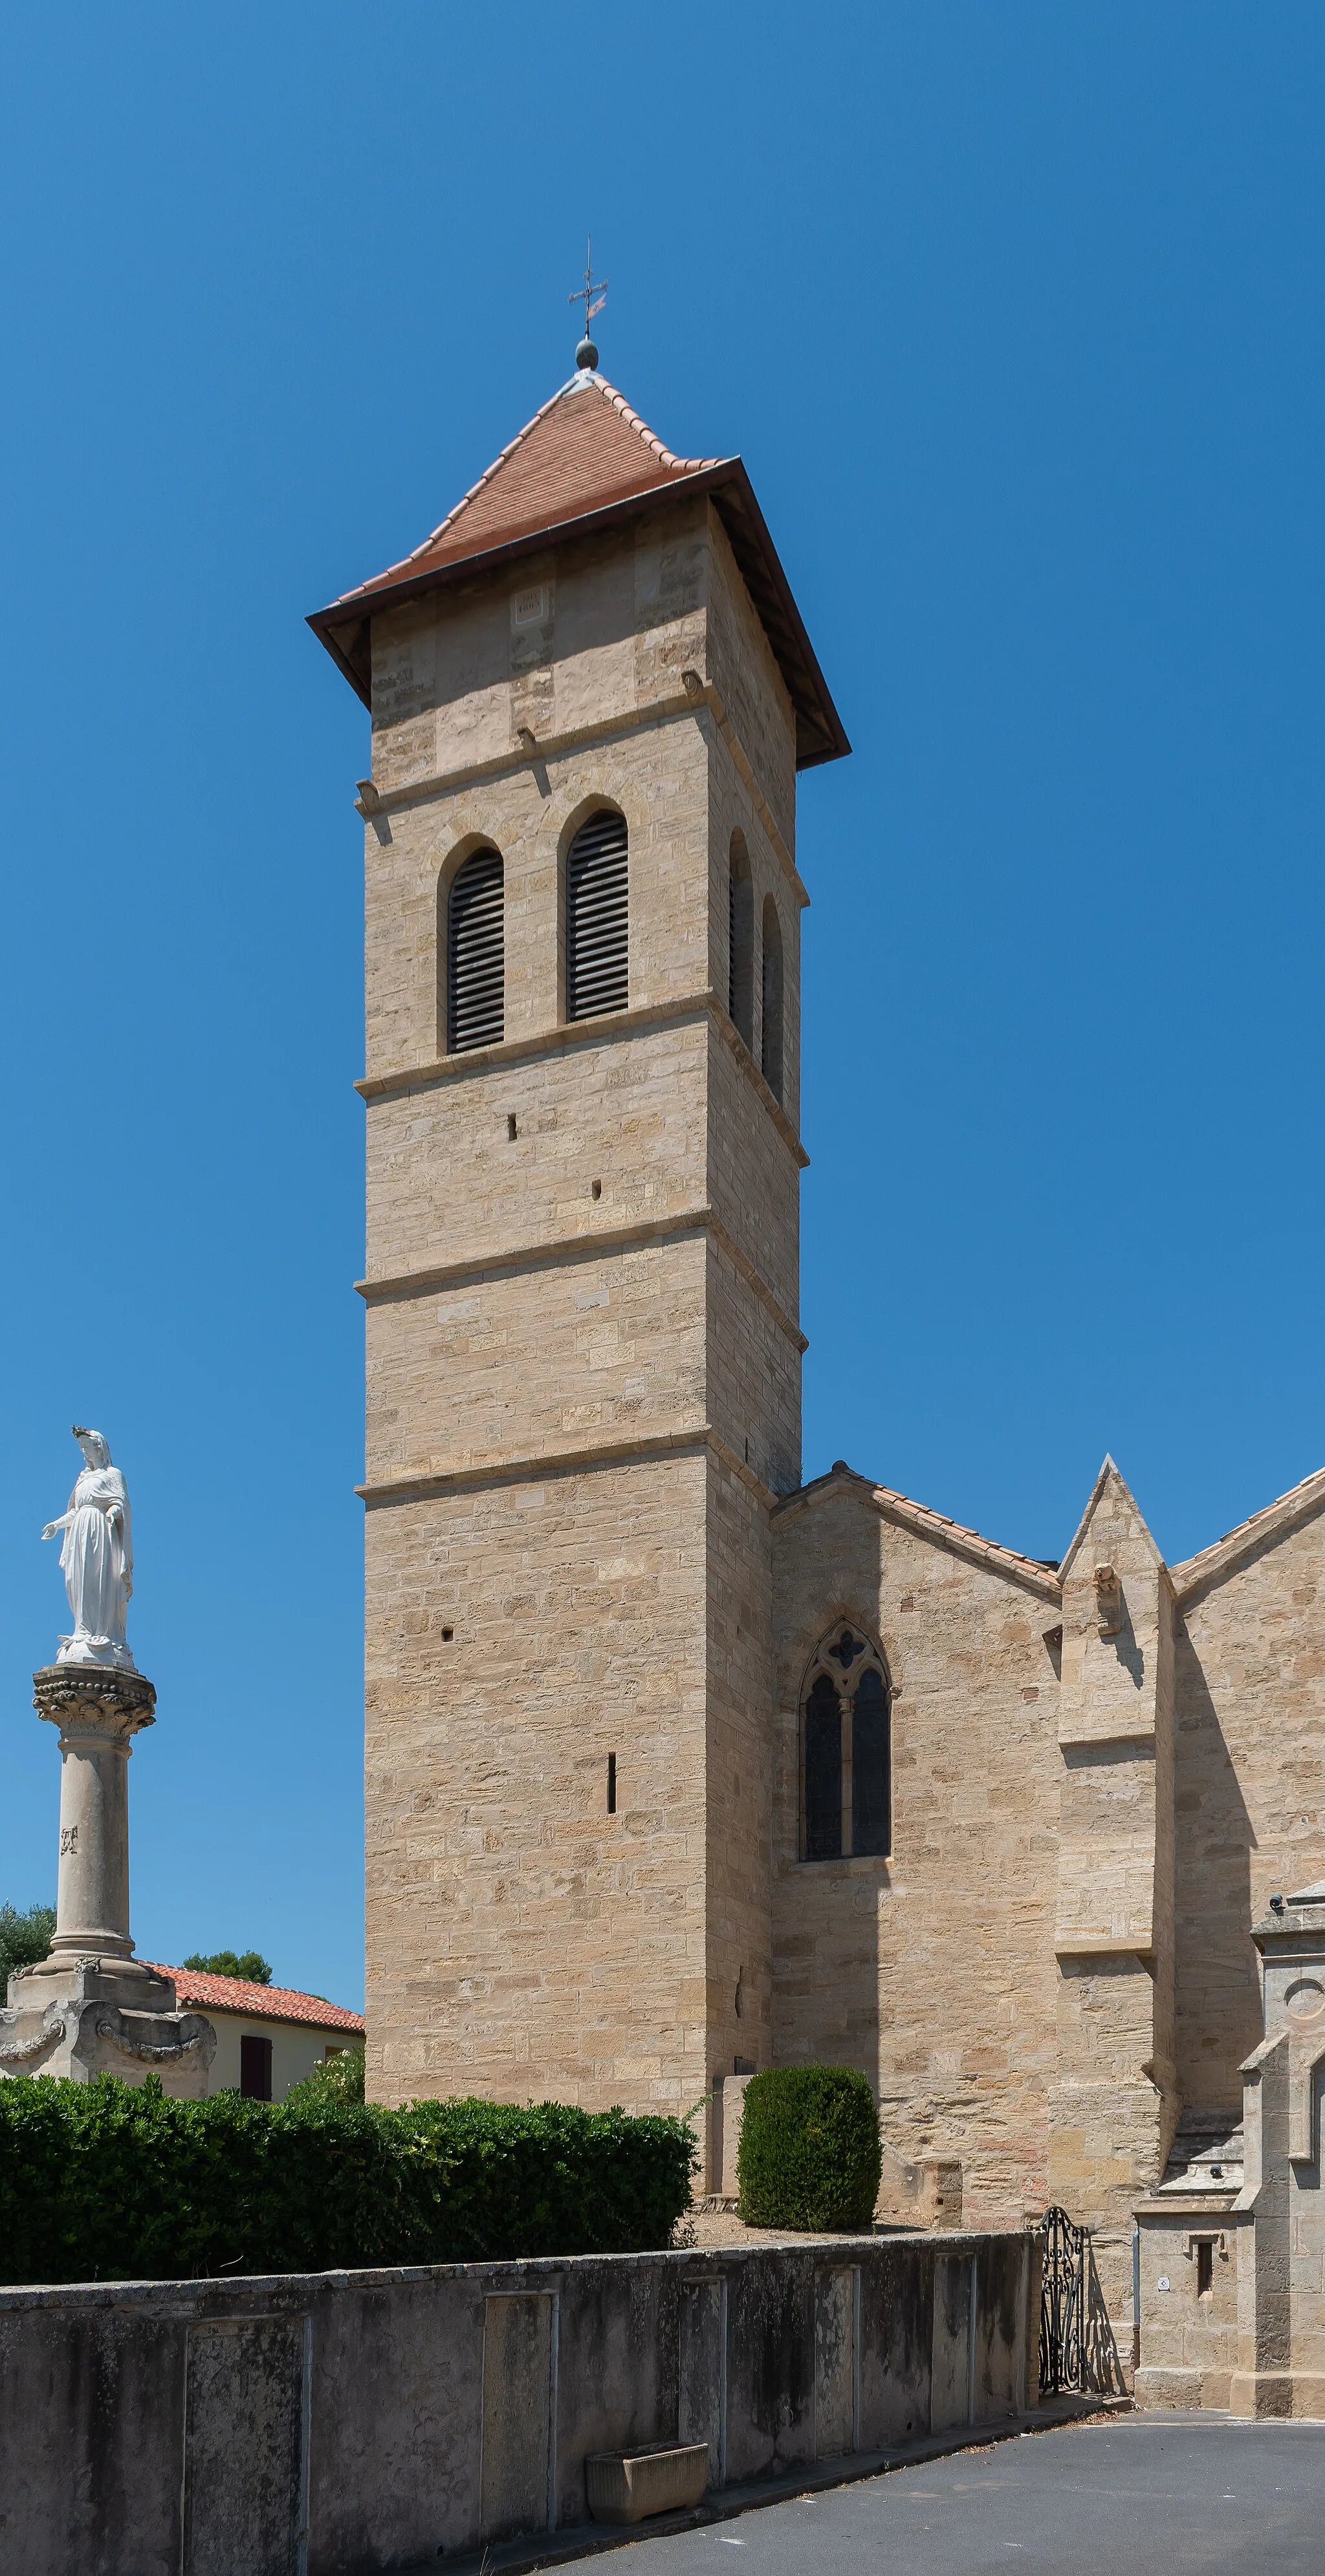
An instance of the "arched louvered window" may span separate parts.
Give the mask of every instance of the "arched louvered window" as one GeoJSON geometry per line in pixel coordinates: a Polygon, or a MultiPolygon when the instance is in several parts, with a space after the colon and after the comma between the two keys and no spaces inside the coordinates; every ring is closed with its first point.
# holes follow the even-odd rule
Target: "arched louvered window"
{"type": "Polygon", "coordinates": [[[753,1048],[753,954],[754,946],[753,887],[749,862],[742,836],[738,832],[732,839],[729,872],[729,1016],[748,1048],[753,1048]]]}
{"type": "Polygon", "coordinates": [[[504,1033],[504,968],[503,859],[497,849],[482,846],[466,858],[451,881],[447,903],[447,1052],[464,1051],[501,1041],[504,1033]]]}
{"type": "Polygon", "coordinates": [[[783,1059],[783,948],[780,921],[774,897],[766,897],[763,914],[761,1067],[764,1077],[780,1104],[783,1097],[784,1068],[783,1059]]]}
{"type": "Polygon", "coordinates": [[[812,1659],[802,1696],[802,1851],[806,1861],[859,1855],[887,1856],[891,1845],[890,1692],[886,1670],[878,1651],[849,1626],[836,1627],[812,1659]]]}
{"type": "Polygon", "coordinates": [[[582,825],[571,844],[566,862],[566,1017],[572,1021],[628,1007],[628,847],[626,819],[614,809],[602,809],[582,825]]]}

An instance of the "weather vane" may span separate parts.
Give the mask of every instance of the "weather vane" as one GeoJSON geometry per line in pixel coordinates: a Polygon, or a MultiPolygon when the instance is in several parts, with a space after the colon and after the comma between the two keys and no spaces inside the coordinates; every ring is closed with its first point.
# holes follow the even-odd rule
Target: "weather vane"
{"type": "Polygon", "coordinates": [[[592,276],[591,235],[587,239],[584,284],[569,296],[568,303],[584,302],[584,335],[576,351],[577,366],[583,370],[595,371],[598,364],[598,350],[590,335],[590,325],[606,303],[607,281],[594,282],[592,276]]]}

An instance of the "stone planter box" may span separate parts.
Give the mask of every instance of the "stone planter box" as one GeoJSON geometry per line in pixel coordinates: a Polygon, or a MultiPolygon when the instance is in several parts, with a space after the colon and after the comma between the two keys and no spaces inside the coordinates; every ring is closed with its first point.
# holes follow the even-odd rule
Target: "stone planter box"
{"type": "Polygon", "coordinates": [[[631,2452],[590,2454],[586,2460],[587,2501],[591,2515],[599,2522],[630,2525],[649,2517],[698,2505],[705,2491],[709,2474],[709,2448],[707,2442],[648,2446],[631,2452]]]}

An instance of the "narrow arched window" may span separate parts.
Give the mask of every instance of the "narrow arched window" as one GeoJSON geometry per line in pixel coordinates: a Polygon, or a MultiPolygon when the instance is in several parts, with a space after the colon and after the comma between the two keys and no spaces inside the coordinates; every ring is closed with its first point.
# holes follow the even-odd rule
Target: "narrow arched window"
{"type": "Polygon", "coordinates": [[[754,955],[753,887],[749,862],[742,836],[738,832],[732,839],[729,869],[729,1016],[747,1047],[753,1049],[754,955]]]}
{"type": "Polygon", "coordinates": [[[465,859],[451,881],[447,902],[447,1052],[460,1052],[501,1041],[504,1033],[504,978],[503,861],[499,850],[482,846],[465,859]]]}
{"type": "Polygon", "coordinates": [[[625,819],[617,810],[602,809],[580,827],[569,848],[566,865],[566,1015],[571,1021],[627,1008],[629,989],[628,962],[628,839],[625,819]]]}
{"type": "Polygon", "coordinates": [[[780,921],[774,897],[766,897],[763,913],[761,1070],[776,1099],[782,1102],[784,1077],[783,1044],[783,948],[780,921]]]}
{"type": "Polygon", "coordinates": [[[802,1852],[807,1861],[848,1856],[886,1856],[891,1847],[890,1689],[881,1654],[860,1633],[845,1625],[834,1629],[811,1660],[802,1694],[802,1852]]]}

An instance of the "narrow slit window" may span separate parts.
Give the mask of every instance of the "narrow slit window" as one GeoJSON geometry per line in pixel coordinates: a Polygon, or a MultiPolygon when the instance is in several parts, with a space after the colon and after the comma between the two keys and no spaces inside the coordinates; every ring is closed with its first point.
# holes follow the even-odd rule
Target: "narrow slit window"
{"type": "Polygon", "coordinates": [[[1205,2297],[1211,2295],[1213,2287],[1213,2269],[1214,2247],[1210,2240],[1198,2241],[1195,2249],[1197,2261],[1197,2297],[1205,2297]]]}
{"type": "Polygon", "coordinates": [[[784,1079],[784,994],[783,947],[780,921],[774,897],[766,898],[763,912],[761,1070],[777,1101],[782,1103],[784,1079]]]}
{"type": "Polygon", "coordinates": [[[837,1857],[841,1854],[841,1799],[842,1781],[840,1704],[837,1690],[828,1674],[820,1674],[807,1699],[804,1724],[805,1854],[809,1860],[837,1857]]]}
{"type": "Polygon", "coordinates": [[[461,1052],[499,1042],[504,1034],[504,873],[501,852],[487,847],[474,851],[461,865],[451,882],[447,905],[447,1052],[461,1052]]]}
{"type": "Polygon", "coordinates": [[[567,856],[566,903],[566,1013],[571,1021],[627,1008],[629,992],[628,955],[628,836],[624,816],[606,808],[590,818],[575,835],[567,856]]]}
{"type": "Polygon", "coordinates": [[[607,1812],[615,1815],[617,1790],[616,1773],[617,1758],[615,1752],[610,1752],[608,1756],[607,1789],[607,1812]]]}
{"type": "Polygon", "coordinates": [[[749,861],[740,833],[733,836],[730,858],[729,889],[729,1016],[748,1049],[753,1047],[753,962],[754,940],[753,888],[749,861]]]}

